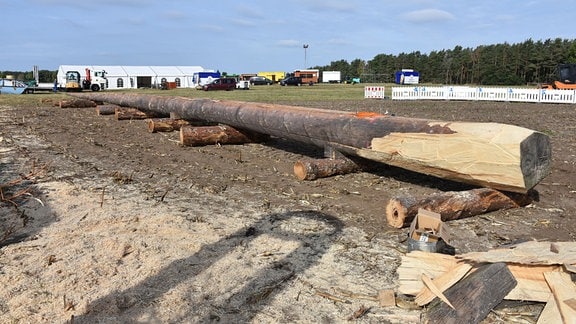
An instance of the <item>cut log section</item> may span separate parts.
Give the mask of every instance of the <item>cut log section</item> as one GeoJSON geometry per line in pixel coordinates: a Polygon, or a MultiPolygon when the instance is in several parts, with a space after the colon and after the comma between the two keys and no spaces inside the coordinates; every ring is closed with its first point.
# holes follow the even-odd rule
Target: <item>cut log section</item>
{"type": "Polygon", "coordinates": [[[267,135],[238,129],[228,126],[220,125],[218,126],[202,126],[198,127],[190,126],[184,126],[180,128],[180,144],[187,146],[201,146],[219,144],[239,144],[259,142],[265,141],[268,137],[267,135]]]}
{"type": "Polygon", "coordinates": [[[175,119],[164,118],[160,119],[147,119],[148,131],[152,133],[157,132],[171,132],[176,130],[180,130],[181,127],[185,126],[190,125],[190,122],[182,119],[175,119]]]}
{"type": "Polygon", "coordinates": [[[115,119],[118,120],[141,120],[150,118],[155,116],[151,114],[138,110],[140,109],[132,108],[127,108],[121,107],[116,109],[115,114],[115,119]]]}
{"type": "Polygon", "coordinates": [[[315,179],[328,177],[336,175],[346,174],[359,171],[360,170],[360,166],[350,159],[344,157],[342,158],[332,159],[328,158],[324,159],[305,159],[297,161],[294,166],[294,173],[299,180],[315,180],[315,179]]]}
{"type": "Polygon", "coordinates": [[[429,308],[428,315],[429,323],[452,323],[456,324],[465,323],[480,323],[496,305],[498,305],[504,298],[516,285],[516,281],[504,263],[496,263],[482,266],[474,272],[444,292],[445,297],[450,301],[454,308],[442,302],[432,302],[429,308]]]}
{"type": "Polygon", "coordinates": [[[76,98],[77,99],[69,100],[61,100],[59,103],[59,107],[62,108],[90,108],[95,107],[98,105],[94,101],[86,99],[76,98]]]}
{"type": "Polygon", "coordinates": [[[386,217],[389,225],[396,228],[401,228],[409,226],[418,213],[419,209],[429,210],[437,213],[441,215],[441,221],[447,221],[465,218],[482,214],[498,210],[522,207],[532,203],[536,197],[535,192],[530,192],[526,194],[514,193],[506,193],[496,190],[488,188],[479,188],[466,191],[456,191],[433,194],[425,198],[419,199],[410,196],[402,197],[395,197],[390,200],[386,207],[386,217]]]}
{"type": "Polygon", "coordinates": [[[449,122],[372,114],[363,115],[350,112],[260,103],[252,103],[235,101],[129,94],[91,93],[69,93],[74,97],[102,101],[167,114],[174,113],[185,119],[202,119],[256,132],[312,144],[322,147],[329,145],[348,155],[354,155],[421,173],[447,179],[502,190],[526,193],[550,173],[551,166],[551,147],[549,137],[543,133],[512,125],[493,123],[449,122]]]}
{"type": "Polygon", "coordinates": [[[98,115],[114,115],[116,111],[116,109],[120,108],[119,106],[115,105],[99,105],[96,107],[96,111],[98,115]]]}

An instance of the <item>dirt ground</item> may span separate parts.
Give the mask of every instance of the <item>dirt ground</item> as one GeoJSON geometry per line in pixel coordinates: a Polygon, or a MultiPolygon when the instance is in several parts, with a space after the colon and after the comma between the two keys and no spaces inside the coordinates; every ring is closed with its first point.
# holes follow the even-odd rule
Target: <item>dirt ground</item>
{"type": "MultiPolygon", "coordinates": [[[[323,149],[275,138],[263,144],[196,147],[179,147],[177,133],[149,133],[143,120],[116,121],[113,116],[98,116],[93,108],[60,109],[47,100],[44,107],[24,108],[0,107],[0,183],[6,184],[15,179],[28,178],[2,189],[4,197],[0,211],[0,323],[166,323],[235,322],[273,323],[277,322],[336,323],[351,320],[362,323],[418,323],[425,310],[402,307],[382,307],[372,298],[381,290],[397,288],[397,268],[406,249],[407,230],[387,227],[384,209],[390,197],[401,195],[425,196],[440,191],[469,189],[467,186],[383,165],[373,170],[310,181],[298,181],[293,174],[294,162],[303,157],[322,157],[323,149]]],[[[339,102],[277,102],[286,104],[352,111],[388,111],[400,116],[445,120],[508,123],[548,133],[553,145],[553,172],[536,186],[540,199],[527,207],[501,211],[450,222],[456,253],[484,250],[520,240],[573,241],[576,237],[576,140],[576,105],[567,105],[490,102],[406,102],[369,99],[339,102]]],[[[532,305],[528,314],[510,315],[506,308],[491,314],[484,322],[534,323],[543,305],[532,305]]]]}

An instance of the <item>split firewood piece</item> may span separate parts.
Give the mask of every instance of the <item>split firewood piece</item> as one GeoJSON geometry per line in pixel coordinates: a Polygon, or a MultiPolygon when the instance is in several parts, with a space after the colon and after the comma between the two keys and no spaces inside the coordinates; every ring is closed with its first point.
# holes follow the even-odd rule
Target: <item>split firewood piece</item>
{"type": "Polygon", "coordinates": [[[217,126],[202,126],[198,127],[188,126],[184,126],[180,128],[180,144],[187,146],[199,146],[219,144],[239,144],[259,142],[265,141],[268,137],[267,135],[250,131],[237,129],[226,125],[221,125],[217,126]]]}
{"type": "MultiPolygon", "coordinates": [[[[465,263],[463,263],[437,277],[432,280],[433,285],[439,290],[441,294],[447,289],[463,278],[472,268],[472,265],[465,263]]],[[[436,296],[441,297],[438,294],[431,290],[429,286],[425,285],[416,296],[415,301],[419,306],[423,306],[431,302],[436,296]]],[[[423,274],[421,275],[427,279],[429,278],[423,274]]]]}
{"type": "Polygon", "coordinates": [[[436,253],[431,253],[420,251],[411,251],[402,257],[401,265],[397,269],[399,285],[398,289],[398,293],[406,295],[416,295],[425,287],[421,280],[421,275],[424,274],[431,278],[437,278],[455,268],[460,264],[454,256],[436,253]]]}
{"type": "Polygon", "coordinates": [[[177,130],[181,130],[179,129],[183,126],[191,125],[189,121],[181,119],[159,118],[150,118],[152,119],[147,119],[148,131],[152,133],[157,132],[171,132],[177,130]]]}
{"type": "Polygon", "coordinates": [[[558,309],[554,296],[551,294],[544,308],[540,314],[538,319],[537,324],[555,324],[562,323],[562,317],[558,309]]]}
{"type": "Polygon", "coordinates": [[[516,281],[504,263],[495,263],[481,266],[474,272],[445,291],[444,294],[451,302],[454,306],[454,309],[442,302],[435,302],[431,303],[427,315],[430,323],[478,323],[482,321],[493,308],[501,302],[504,298],[516,285],[516,281]]]}
{"type": "Polygon", "coordinates": [[[576,296],[576,285],[573,283],[569,274],[561,272],[550,272],[548,273],[543,273],[546,280],[552,291],[557,307],[557,308],[561,315],[563,323],[576,323],[576,310],[570,306],[570,300],[576,296]]]}
{"type": "Polygon", "coordinates": [[[115,105],[99,105],[96,107],[96,111],[98,115],[114,115],[116,111],[117,108],[121,108],[119,106],[115,105]]]}
{"type": "Polygon", "coordinates": [[[455,309],[451,302],[448,299],[442,292],[432,281],[432,279],[428,278],[424,273],[421,277],[422,280],[427,289],[430,291],[437,297],[453,309],[455,309]]]}
{"type": "Polygon", "coordinates": [[[296,162],[294,166],[294,173],[299,180],[315,180],[315,179],[356,172],[360,170],[360,166],[350,159],[344,157],[333,159],[329,158],[321,159],[303,159],[296,162]]]}
{"type": "Polygon", "coordinates": [[[96,107],[97,105],[95,101],[85,99],[77,98],[70,100],[61,100],[59,103],[59,107],[62,108],[89,108],[96,107]]]}
{"type": "Polygon", "coordinates": [[[386,209],[386,216],[389,225],[396,228],[408,227],[417,214],[419,209],[426,209],[440,214],[442,221],[448,221],[470,217],[498,210],[522,207],[531,203],[534,199],[535,193],[531,191],[526,194],[518,193],[507,193],[488,188],[479,188],[465,191],[455,191],[433,194],[427,197],[419,199],[409,196],[392,198],[388,203],[386,209]]]}
{"type": "Polygon", "coordinates": [[[562,271],[562,266],[558,265],[527,265],[512,263],[507,263],[508,268],[518,282],[517,286],[504,298],[507,300],[517,300],[528,301],[547,302],[552,294],[552,293],[544,277],[544,272],[549,272],[562,271]]]}
{"type": "Polygon", "coordinates": [[[471,252],[456,256],[459,258],[476,262],[504,262],[531,265],[553,265],[551,264],[562,265],[566,264],[571,265],[576,264],[576,242],[554,242],[554,249],[550,248],[551,242],[546,242],[529,241],[514,245],[496,249],[485,252],[471,252]]]}

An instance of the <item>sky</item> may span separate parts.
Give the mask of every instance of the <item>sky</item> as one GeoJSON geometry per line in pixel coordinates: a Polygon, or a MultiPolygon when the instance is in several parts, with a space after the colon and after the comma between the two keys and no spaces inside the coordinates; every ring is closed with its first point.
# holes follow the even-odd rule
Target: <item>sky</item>
{"type": "Polygon", "coordinates": [[[334,61],[359,59],[368,61],[380,54],[410,53],[416,51],[426,54],[459,46],[474,48],[481,45],[522,43],[526,40],[576,39],[576,28],[572,28],[576,1],[528,0],[484,0],[480,1],[444,0],[218,0],[0,0],[0,12],[2,31],[0,38],[0,71],[31,71],[36,64],[41,70],[57,70],[60,65],[173,65],[196,66],[231,74],[284,71],[327,65],[334,61]]]}

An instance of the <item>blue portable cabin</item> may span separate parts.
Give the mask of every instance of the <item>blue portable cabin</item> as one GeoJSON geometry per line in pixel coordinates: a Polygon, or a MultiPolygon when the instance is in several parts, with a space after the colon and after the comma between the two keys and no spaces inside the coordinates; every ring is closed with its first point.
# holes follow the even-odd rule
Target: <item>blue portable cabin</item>
{"type": "Polygon", "coordinates": [[[412,69],[402,69],[401,71],[397,71],[395,74],[395,83],[398,84],[418,84],[419,82],[419,72],[412,69]]]}

